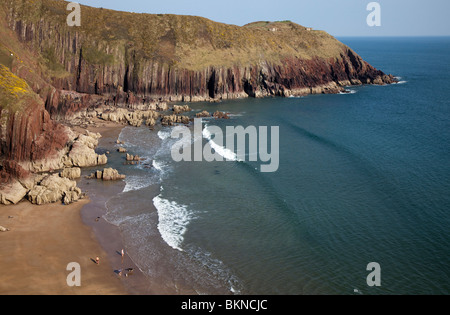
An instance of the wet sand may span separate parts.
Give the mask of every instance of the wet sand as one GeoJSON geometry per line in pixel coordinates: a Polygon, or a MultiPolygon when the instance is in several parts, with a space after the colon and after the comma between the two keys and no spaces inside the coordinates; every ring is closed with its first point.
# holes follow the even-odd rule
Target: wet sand
{"type": "MultiPolygon", "coordinates": [[[[103,218],[107,211],[105,204],[112,197],[122,192],[125,185],[124,181],[110,182],[103,182],[100,189],[93,189],[94,183],[89,180],[90,186],[85,182],[78,183],[81,189],[89,195],[92,195],[91,202],[83,206],[81,212],[81,216],[84,224],[90,227],[94,233],[99,244],[106,253],[111,264],[113,272],[118,276],[120,270],[131,268],[134,270],[132,275],[127,277],[123,275],[120,277],[125,288],[128,294],[137,295],[163,295],[176,294],[176,292],[163,285],[158,284],[152,281],[149,277],[142,273],[132,260],[127,254],[127,251],[119,228],[109,223],[103,218]],[[123,248],[126,254],[122,260],[121,251],[123,248]]],[[[97,120],[97,127],[88,127],[88,131],[101,133],[102,137],[99,142],[98,150],[102,153],[109,150],[108,159],[111,159],[111,153],[117,151],[116,141],[125,125],[97,120]]],[[[92,169],[103,169],[109,165],[96,167],[92,169]]],[[[155,190],[155,196],[159,193],[155,190]]]]}

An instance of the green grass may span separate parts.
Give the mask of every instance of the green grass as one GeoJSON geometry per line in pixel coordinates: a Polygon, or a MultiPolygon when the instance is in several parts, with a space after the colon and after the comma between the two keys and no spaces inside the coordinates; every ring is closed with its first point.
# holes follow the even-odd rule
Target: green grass
{"type": "MultiPolygon", "coordinates": [[[[84,39],[83,55],[88,62],[97,65],[110,65],[125,60],[125,50],[134,53],[136,59],[151,60],[181,69],[202,70],[209,66],[234,66],[258,64],[262,60],[274,63],[281,63],[287,56],[308,59],[315,57],[326,58],[337,58],[345,46],[325,32],[309,32],[302,26],[289,21],[270,22],[266,21],[251,23],[243,27],[215,22],[201,17],[166,14],[141,14],[115,11],[84,6],[81,7],[81,27],[68,27],[65,20],[70,11],[66,11],[67,2],[59,0],[0,0],[2,6],[11,8],[23,20],[29,22],[37,22],[43,19],[56,27],[61,34],[79,32],[84,39]],[[113,55],[106,52],[107,47],[112,51],[120,52],[113,55]]],[[[49,71],[59,71],[58,66],[47,53],[45,57],[49,71]]],[[[39,43],[50,48],[55,43],[39,43]]]]}

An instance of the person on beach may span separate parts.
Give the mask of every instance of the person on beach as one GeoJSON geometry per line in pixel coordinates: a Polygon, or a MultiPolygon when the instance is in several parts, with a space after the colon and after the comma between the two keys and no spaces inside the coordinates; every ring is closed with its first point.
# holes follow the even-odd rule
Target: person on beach
{"type": "Polygon", "coordinates": [[[99,261],[100,261],[99,257],[97,255],[95,262],[98,266],[99,265],[99,261]]]}

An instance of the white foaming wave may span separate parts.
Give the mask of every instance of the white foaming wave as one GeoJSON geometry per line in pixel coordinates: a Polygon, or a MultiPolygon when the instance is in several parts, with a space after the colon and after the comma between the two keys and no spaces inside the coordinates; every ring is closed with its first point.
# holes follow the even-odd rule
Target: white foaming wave
{"type": "Polygon", "coordinates": [[[139,190],[150,186],[153,183],[145,176],[127,176],[125,180],[126,184],[123,193],[127,193],[126,192],[139,190]]]}
{"type": "Polygon", "coordinates": [[[394,84],[404,84],[408,82],[405,80],[401,80],[404,79],[400,76],[395,76],[395,80],[396,79],[399,81],[394,84]]]}
{"type": "Polygon", "coordinates": [[[171,171],[171,167],[166,163],[162,161],[158,160],[153,160],[152,164],[153,168],[159,172],[159,177],[160,181],[164,179],[169,172],[171,171]]]}
{"type": "Polygon", "coordinates": [[[238,158],[237,154],[227,148],[224,147],[219,145],[212,140],[212,136],[207,126],[203,129],[203,137],[208,140],[211,147],[212,148],[220,155],[228,161],[240,161],[238,158]]]}
{"type": "Polygon", "coordinates": [[[163,162],[155,160],[153,160],[152,165],[155,169],[161,172],[162,172],[166,171],[164,169],[165,166],[163,162]]]}
{"type": "Polygon", "coordinates": [[[165,140],[171,137],[171,130],[159,130],[157,136],[158,134],[158,136],[161,140],[165,140]]]}
{"type": "Polygon", "coordinates": [[[158,229],[164,241],[171,247],[176,250],[183,251],[181,245],[184,240],[184,235],[187,230],[187,226],[193,218],[192,214],[188,210],[187,206],[178,204],[174,201],[170,201],[163,198],[159,195],[153,199],[154,206],[157,208],[159,222],[158,225],[158,229]]]}
{"type": "Polygon", "coordinates": [[[343,92],[339,92],[340,95],[352,94],[356,94],[358,92],[355,90],[346,90],[343,92]]]}

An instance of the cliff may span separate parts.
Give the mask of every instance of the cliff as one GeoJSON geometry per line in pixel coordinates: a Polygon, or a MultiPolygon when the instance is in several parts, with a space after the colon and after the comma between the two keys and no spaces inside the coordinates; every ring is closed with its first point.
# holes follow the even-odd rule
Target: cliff
{"type": "Polygon", "coordinates": [[[1,156],[8,163],[3,163],[3,168],[6,172],[2,176],[5,182],[8,178],[8,174],[17,177],[26,177],[28,174],[27,170],[21,167],[18,162],[23,161],[35,161],[53,157],[66,145],[68,138],[65,127],[54,122],[50,117],[49,113],[45,109],[44,104],[40,97],[34,93],[25,81],[11,73],[8,68],[0,64],[0,119],[1,123],[0,136],[0,148],[1,156]]]}
{"type": "Polygon", "coordinates": [[[105,164],[105,159],[96,155],[92,147],[80,140],[76,146],[71,146],[75,139],[70,129],[54,121],[63,121],[79,113],[105,105],[112,107],[126,106],[136,109],[163,108],[166,101],[201,101],[251,97],[303,95],[314,93],[337,93],[349,85],[393,83],[395,79],[368,64],[351,49],[323,31],[313,31],[289,21],[252,23],[242,27],[214,22],[202,17],[120,12],[81,6],[81,27],[67,26],[67,2],[59,0],[0,0],[0,122],[1,175],[5,183],[12,177],[23,178],[31,172],[46,171],[59,167],[105,164]],[[54,163],[40,162],[54,158],[54,163]]]}
{"type": "Polygon", "coordinates": [[[352,50],[323,31],[313,31],[292,22],[256,22],[242,27],[213,22],[202,17],[127,13],[81,6],[81,27],[69,27],[65,21],[70,12],[66,10],[67,2],[51,0],[22,1],[18,0],[1,0],[8,26],[14,32],[16,37],[38,56],[43,74],[54,89],[40,92],[52,117],[59,117],[87,106],[127,104],[145,104],[155,100],[178,101],[193,101],[277,95],[284,96],[314,93],[335,93],[342,90],[343,86],[358,84],[384,84],[394,82],[393,78],[372,67],[352,50]],[[81,96],[75,99],[68,99],[60,95],[61,90],[77,91],[81,96]],[[100,100],[91,96],[101,96],[100,100]]]}

